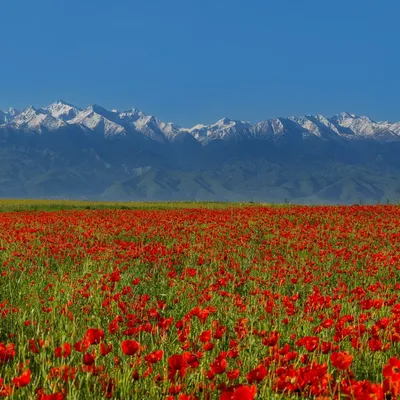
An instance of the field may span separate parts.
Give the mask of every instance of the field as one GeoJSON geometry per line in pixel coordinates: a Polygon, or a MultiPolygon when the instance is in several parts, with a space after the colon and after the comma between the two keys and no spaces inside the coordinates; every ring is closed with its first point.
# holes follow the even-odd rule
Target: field
{"type": "Polygon", "coordinates": [[[303,398],[318,399],[396,399],[400,391],[400,208],[392,205],[371,206],[325,207],[206,204],[107,204],[1,201],[0,207],[0,271],[0,396],[18,399],[119,399],[234,400],[303,398]]]}

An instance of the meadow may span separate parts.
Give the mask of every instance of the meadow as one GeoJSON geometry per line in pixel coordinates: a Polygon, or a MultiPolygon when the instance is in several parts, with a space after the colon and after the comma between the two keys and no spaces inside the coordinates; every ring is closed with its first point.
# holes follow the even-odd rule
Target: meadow
{"type": "Polygon", "coordinates": [[[213,203],[169,203],[163,204],[39,202],[2,200],[0,204],[0,375],[0,398],[45,400],[113,398],[117,399],[218,400],[289,399],[396,399],[400,391],[400,207],[392,205],[364,206],[277,206],[213,203]]]}

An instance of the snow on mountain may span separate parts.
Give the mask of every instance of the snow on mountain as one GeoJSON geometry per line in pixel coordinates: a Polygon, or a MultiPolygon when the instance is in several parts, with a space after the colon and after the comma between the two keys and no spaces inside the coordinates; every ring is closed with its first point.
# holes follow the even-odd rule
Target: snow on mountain
{"type": "Polygon", "coordinates": [[[388,129],[394,133],[398,135],[400,135],[400,122],[394,123],[384,122],[386,123],[383,123],[388,125],[388,129]]]}
{"type": "Polygon", "coordinates": [[[166,142],[166,138],[160,127],[160,122],[155,117],[151,116],[146,116],[135,121],[134,125],[137,131],[141,133],[146,137],[150,139],[158,141],[162,143],[166,142]]]}
{"type": "Polygon", "coordinates": [[[0,124],[5,124],[11,122],[13,118],[14,118],[21,112],[11,107],[6,111],[4,111],[0,110],[0,124]]]}
{"type": "Polygon", "coordinates": [[[345,135],[349,138],[372,138],[377,140],[388,141],[398,140],[399,138],[397,134],[393,129],[397,130],[399,127],[386,122],[376,122],[365,116],[356,116],[355,114],[351,114],[347,112],[344,112],[330,118],[330,120],[336,127],[341,135],[345,135]]]}
{"type": "Polygon", "coordinates": [[[50,131],[54,131],[66,125],[65,121],[58,119],[47,113],[42,110],[35,109],[34,107],[30,106],[14,117],[10,122],[14,127],[19,128],[35,131],[41,132],[43,127],[50,131]]]}
{"type": "Polygon", "coordinates": [[[68,121],[69,124],[78,124],[84,126],[89,129],[97,132],[102,134],[107,137],[111,137],[117,135],[126,135],[125,128],[116,122],[119,118],[118,114],[107,110],[97,105],[93,105],[78,113],[76,117],[68,121]]]}
{"type": "Polygon", "coordinates": [[[272,130],[275,136],[277,136],[283,133],[284,131],[284,126],[282,122],[282,119],[278,118],[270,120],[272,130]]]}
{"type": "Polygon", "coordinates": [[[207,137],[207,133],[209,129],[209,126],[201,124],[198,124],[191,128],[181,128],[181,131],[186,132],[190,134],[197,140],[201,141],[201,139],[207,137]]]}
{"type": "Polygon", "coordinates": [[[354,114],[346,113],[348,112],[343,112],[331,118],[331,121],[337,126],[349,129],[355,134],[370,135],[374,133],[375,129],[375,124],[367,117],[358,117],[354,114]]]}
{"type": "Polygon", "coordinates": [[[9,121],[10,121],[14,118],[19,114],[20,114],[21,111],[16,109],[12,107],[10,107],[6,112],[7,116],[8,114],[9,121]]]}
{"type": "Polygon", "coordinates": [[[261,139],[265,139],[273,141],[277,141],[287,133],[290,132],[290,128],[291,127],[287,126],[288,122],[293,122],[288,119],[280,118],[277,118],[259,122],[254,125],[254,134],[255,138],[261,139]]]}
{"type": "Polygon", "coordinates": [[[196,125],[191,128],[181,128],[182,131],[192,132],[202,130],[203,128],[207,128],[207,126],[208,125],[198,124],[196,125]]]}
{"type": "Polygon", "coordinates": [[[182,128],[175,124],[171,122],[166,123],[162,122],[159,122],[159,127],[160,129],[164,134],[167,138],[174,138],[178,135],[184,133],[186,133],[182,128]]]}
{"type": "Polygon", "coordinates": [[[135,108],[133,108],[130,110],[119,113],[119,117],[125,122],[132,123],[140,119],[148,117],[147,116],[147,115],[141,111],[135,108]]]}
{"type": "Polygon", "coordinates": [[[162,143],[166,142],[168,139],[172,139],[184,131],[179,126],[171,122],[167,123],[163,122],[152,116],[147,115],[141,111],[135,108],[118,114],[120,118],[127,129],[131,129],[142,134],[147,138],[158,141],[162,143]]]}
{"type": "Polygon", "coordinates": [[[321,137],[321,133],[319,128],[317,124],[316,124],[310,119],[306,117],[289,117],[288,119],[293,122],[297,124],[302,128],[303,128],[306,135],[312,135],[314,136],[321,137]]]}
{"type": "Polygon", "coordinates": [[[58,118],[64,121],[67,121],[72,119],[76,117],[81,110],[78,108],[61,100],[56,102],[42,109],[50,113],[54,118],[58,118]]]}
{"type": "Polygon", "coordinates": [[[340,138],[341,134],[334,124],[330,122],[327,118],[320,114],[314,115],[307,115],[303,117],[290,117],[287,119],[294,123],[300,127],[302,131],[302,137],[305,138],[310,137],[314,137],[322,139],[336,138],[340,138]]]}
{"type": "Polygon", "coordinates": [[[257,138],[258,137],[267,139],[271,139],[274,135],[271,124],[271,121],[265,120],[267,121],[262,121],[255,124],[253,129],[257,138]]]}
{"type": "Polygon", "coordinates": [[[9,124],[18,128],[41,132],[42,128],[53,131],[69,124],[77,124],[108,137],[134,134],[141,134],[147,139],[165,143],[186,135],[190,135],[204,145],[214,140],[233,141],[239,141],[251,139],[259,139],[277,141],[284,137],[288,140],[295,137],[304,139],[311,138],[342,140],[370,139],[387,142],[400,140],[400,122],[392,123],[387,121],[379,122],[374,121],[367,117],[344,112],[328,118],[320,114],[285,118],[276,118],[254,123],[224,118],[213,124],[207,125],[199,124],[189,128],[182,128],[171,122],[164,122],[135,108],[121,112],[117,110],[110,111],[98,105],[92,105],[84,110],[60,100],[42,109],[30,107],[21,112],[11,109],[4,111],[0,111],[0,125],[9,124]]]}
{"type": "Polygon", "coordinates": [[[331,122],[324,116],[320,114],[315,115],[317,116],[313,116],[311,115],[307,117],[312,120],[315,124],[319,126],[320,130],[322,129],[328,131],[328,132],[332,132],[337,135],[341,135],[335,125],[331,122]]]}
{"type": "Polygon", "coordinates": [[[206,143],[216,139],[225,140],[238,140],[250,137],[254,135],[254,125],[248,122],[233,120],[225,117],[218,121],[214,124],[206,126],[204,125],[198,125],[188,130],[187,131],[191,134],[198,140],[206,143]]]}
{"type": "Polygon", "coordinates": [[[82,125],[89,129],[102,133],[106,136],[111,137],[117,135],[125,135],[133,132],[140,133],[147,138],[151,140],[155,140],[162,143],[166,142],[168,137],[173,137],[180,132],[178,127],[171,123],[165,123],[152,116],[147,115],[141,111],[135,108],[127,111],[120,112],[117,110],[109,111],[97,105],[93,105],[82,111],[74,118],[68,121],[68,123],[82,125]]]}
{"type": "Polygon", "coordinates": [[[300,135],[303,139],[310,137],[325,139],[372,139],[380,141],[392,141],[400,139],[400,122],[393,124],[386,122],[376,122],[367,117],[359,117],[354,114],[344,112],[330,118],[327,118],[320,114],[297,117],[281,118],[272,119],[253,124],[247,122],[232,120],[225,118],[212,125],[197,125],[192,128],[186,130],[202,143],[207,143],[214,139],[231,140],[241,140],[255,138],[275,141],[284,136],[296,136],[300,135]]]}

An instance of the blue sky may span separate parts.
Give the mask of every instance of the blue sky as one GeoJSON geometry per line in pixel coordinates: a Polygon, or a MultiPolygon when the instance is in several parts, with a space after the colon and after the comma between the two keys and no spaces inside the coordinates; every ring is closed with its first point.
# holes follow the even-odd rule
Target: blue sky
{"type": "Polygon", "coordinates": [[[95,103],[111,108],[126,109],[134,106],[165,120],[172,120],[184,126],[213,122],[224,116],[256,122],[271,117],[320,113],[331,115],[344,110],[378,119],[400,120],[400,25],[398,21],[400,2],[396,0],[273,0],[0,0],[0,109],[10,106],[21,107],[33,104],[39,107],[60,98],[83,107],[95,103]]]}

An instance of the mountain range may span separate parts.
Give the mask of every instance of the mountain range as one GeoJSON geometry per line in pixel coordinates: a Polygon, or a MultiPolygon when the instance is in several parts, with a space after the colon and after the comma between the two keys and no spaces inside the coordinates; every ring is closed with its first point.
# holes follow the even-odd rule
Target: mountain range
{"type": "Polygon", "coordinates": [[[355,203],[398,202],[400,195],[400,122],[377,122],[367,117],[344,112],[329,118],[319,114],[299,117],[277,118],[255,123],[224,118],[213,124],[184,128],[170,122],[164,122],[135,108],[127,111],[109,110],[97,105],[82,109],[62,100],[41,108],[29,107],[23,110],[10,109],[0,112],[0,197],[60,198],[126,200],[205,200],[316,203],[355,203]]]}

